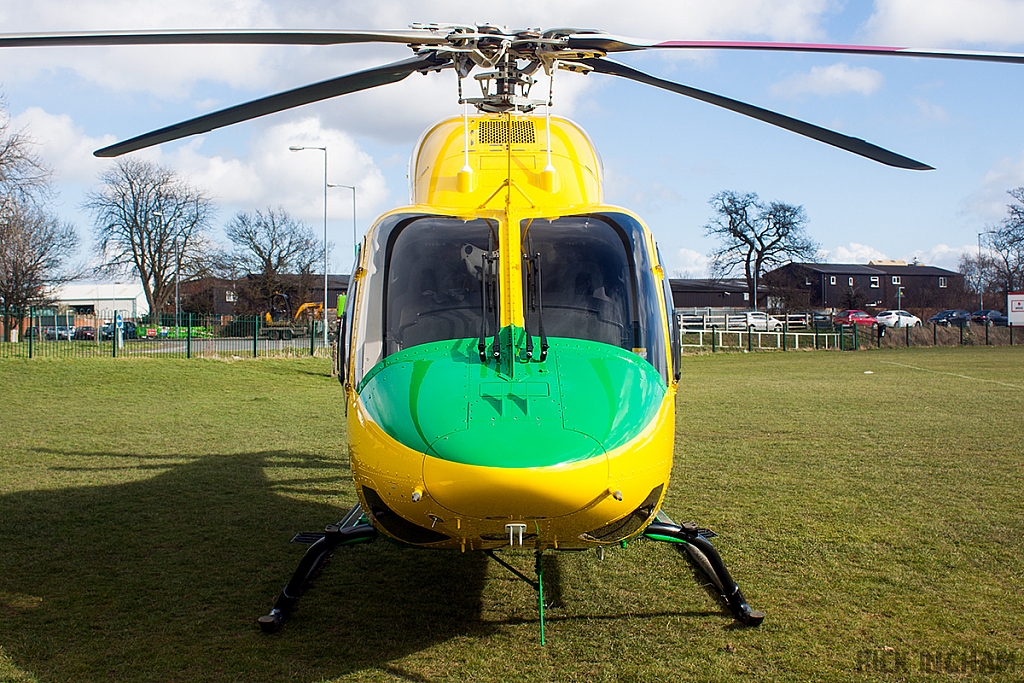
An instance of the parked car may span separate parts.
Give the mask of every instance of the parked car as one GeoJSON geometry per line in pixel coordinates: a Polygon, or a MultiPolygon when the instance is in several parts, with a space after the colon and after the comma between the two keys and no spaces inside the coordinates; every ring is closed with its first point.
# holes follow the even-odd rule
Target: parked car
{"type": "Polygon", "coordinates": [[[1006,328],[1010,323],[1010,318],[1005,315],[999,310],[994,310],[987,308],[982,310],[977,310],[971,313],[971,322],[981,325],[988,325],[998,328],[1006,328]],[[984,315],[979,315],[979,313],[984,313],[984,315]]]}
{"type": "Polygon", "coordinates": [[[971,321],[986,324],[996,324],[996,320],[1000,318],[1005,318],[1000,311],[992,309],[982,309],[971,313],[971,321]]]}
{"type": "Polygon", "coordinates": [[[878,323],[879,324],[889,328],[918,327],[922,325],[921,319],[904,310],[886,310],[880,312],[875,316],[878,323]]]}
{"type": "Polygon", "coordinates": [[[836,315],[833,322],[836,326],[841,325],[848,325],[873,326],[877,324],[876,318],[862,310],[851,309],[842,311],[836,315]]]}
{"type": "Polygon", "coordinates": [[[783,323],[776,318],[763,312],[747,312],[728,316],[728,327],[732,329],[749,329],[752,327],[754,331],[766,331],[773,332],[783,330],[783,323]]]}
{"type": "Polygon", "coordinates": [[[826,311],[819,311],[811,314],[810,325],[817,330],[831,329],[833,325],[831,314],[826,311]]]}
{"type": "MultiPolygon", "coordinates": [[[[137,328],[135,323],[130,321],[124,321],[122,333],[122,338],[126,340],[131,339],[137,339],[137,328]]],[[[102,325],[100,331],[101,339],[105,341],[113,338],[116,327],[115,323],[110,322],[102,325]]]]}
{"type": "Polygon", "coordinates": [[[971,320],[971,315],[969,311],[961,309],[948,309],[939,312],[928,319],[928,322],[949,327],[956,324],[958,326],[963,323],[967,323],[971,320]]]}
{"type": "Polygon", "coordinates": [[[73,337],[76,340],[96,340],[96,329],[92,326],[82,326],[76,328],[73,337]]]}
{"type": "Polygon", "coordinates": [[[44,335],[47,340],[71,340],[75,333],[75,326],[57,326],[44,328],[44,335]]]}

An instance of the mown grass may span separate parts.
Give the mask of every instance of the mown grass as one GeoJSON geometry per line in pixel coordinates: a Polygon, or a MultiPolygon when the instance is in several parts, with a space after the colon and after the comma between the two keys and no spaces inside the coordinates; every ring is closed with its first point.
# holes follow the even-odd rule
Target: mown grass
{"type": "Polygon", "coordinates": [[[768,614],[761,628],[739,630],[695,584],[681,559],[662,544],[637,541],[599,561],[593,553],[560,555],[548,564],[552,599],[546,648],[539,647],[533,592],[479,555],[415,551],[384,543],[339,551],[282,632],[267,638],[256,627],[302,554],[290,535],[335,521],[355,500],[348,467],[340,392],[324,360],[192,361],[133,359],[0,361],[0,616],[0,681],[478,681],[713,681],[752,677],[767,680],[964,680],[956,666],[1012,662],[994,680],[1017,680],[1024,671],[1024,614],[1021,500],[1024,411],[1024,349],[1002,347],[811,353],[722,354],[686,357],[679,400],[676,465],[665,509],[677,520],[692,519],[719,532],[716,544],[753,605],[768,614]]]}

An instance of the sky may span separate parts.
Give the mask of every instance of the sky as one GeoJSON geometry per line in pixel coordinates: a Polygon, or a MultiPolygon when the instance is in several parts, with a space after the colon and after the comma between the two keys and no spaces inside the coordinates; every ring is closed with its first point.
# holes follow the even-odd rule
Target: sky
{"type": "MultiPolygon", "coordinates": [[[[561,72],[555,77],[553,113],[571,118],[587,130],[604,160],[606,201],[638,212],[651,227],[673,276],[706,277],[707,254],[716,244],[703,230],[711,217],[710,198],[719,191],[755,192],[762,198],[804,206],[809,230],[829,262],[862,263],[878,258],[913,260],[954,269],[963,251],[976,252],[979,232],[989,229],[1005,215],[1009,189],[1024,185],[1023,65],[895,57],[708,51],[649,51],[615,58],[657,76],[741,100],[858,137],[934,166],[932,172],[894,169],[716,107],[615,77],[561,72]]],[[[843,43],[1024,52],[1024,0],[637,0],[629,3],[594,0],[539,1],[437,0],[427,5],[410,1],[167,0],[0,0],[0,25],[6,33],[150,29],[259,28],[402,29],[415,22],[504,25],[513,28],[574,26],[652,40],[758,40],[843,43]]],[[[56,213],[78,226],[87,260],[93,220],[81,203],[111,162],[91,156],[100,147],[235,103],[411,56],[404,45],[348,45],[323,47],[241,46],[153,46],[0,49],[0,89],[16,128],[26,129],[42,159],[56,171],[56,213]]],[[[319,151],[289,152],[290,145],[327,146],[329,183],[356,186],[357,231],[361,236],[381,212],[408,203],[407,166],[412,147],[426,126],[459,112],[454,73],[449,70],[284,112],[134,154],[167,165],[216,198],[215,236],[237,212],[277,206],[323,230],[323,156],[319,151]]],[[[352,251],[352,190],[330,189],[328,230],[332,272],[350,272],[352,251]]]]}

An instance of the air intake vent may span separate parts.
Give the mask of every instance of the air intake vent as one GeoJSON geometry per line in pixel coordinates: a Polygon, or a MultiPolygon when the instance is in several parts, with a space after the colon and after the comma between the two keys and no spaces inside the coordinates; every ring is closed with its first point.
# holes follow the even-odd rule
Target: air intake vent
{"type": "Polygon", "coordinates": [[[478,121],[478,143],[483,144],[536,144],[536,134],[534,122],[530,120],[512,120],[502,119],[498,120],[487,119],[478,121]]]}

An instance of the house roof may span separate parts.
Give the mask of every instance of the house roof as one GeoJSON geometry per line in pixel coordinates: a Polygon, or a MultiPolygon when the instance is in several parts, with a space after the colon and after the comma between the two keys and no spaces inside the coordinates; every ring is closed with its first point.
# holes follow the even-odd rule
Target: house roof
{"type": "Polygon", "coordinates": [[[806,263],[794,263],[789,265],[802,267],[818,273],[829,275],[864,275],[877,276],[885,274],[884,270],[878,268],[860,264],[806,263]]]}
{"type": "Polygon", "coordinates": [[[887,266],[878,266],[879,269],[890,275],[921,276],[958,276],[962,274],[935,266],[917,265],[887,266]]]}
{"type": "Polygon", "coordinates": [[[959,273],[935,266],[919,265],[890,265],[874,261],[873,265],[853,264],[813,263],[793,263],[788,265],[802,267],[815,272],[827,275],[866,275],[870,276],[889,275],[912,276],[943,276],[950,277],[959,276],[959,273]]]}
{"type": "MultiPolygon", "coordinates": [[[[674,293],[693,292],[717,292],[742,293],[747,292],[746,280],[737,278],[717,279],[669,279],[671,289],[674,293]]],[[[759,282],[759,290],[762,288],[759,282]]]]}

